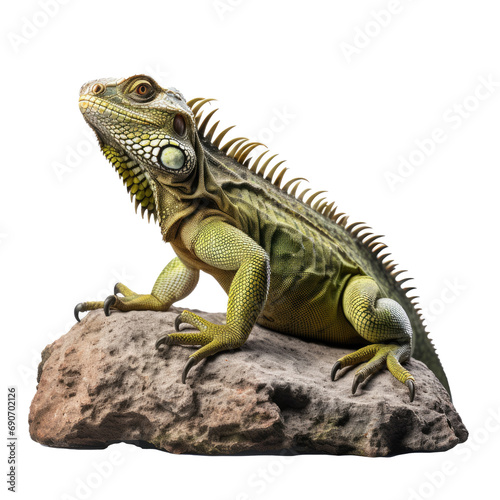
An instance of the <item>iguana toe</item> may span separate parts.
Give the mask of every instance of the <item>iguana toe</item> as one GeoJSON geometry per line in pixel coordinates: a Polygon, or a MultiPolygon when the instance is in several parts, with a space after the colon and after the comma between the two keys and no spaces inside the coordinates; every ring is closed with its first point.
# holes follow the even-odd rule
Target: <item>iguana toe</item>
{"type": "Polygon", "coordinates": [[[185,384],[186,382],[186,378],[188,373],[193,366],[197,364],[197,360],[193,357],[189,357],[187,362],[183,370],[181,378],[182,383],[185,384]]]}
{"type": "Polygon", "coordinates": [[[355,394],[360,383],[362,383],[365,379],[365,378],[364,374],[360,373],[358,373],[354,376],[352,386],[352,394],[355,394]]]}
{"type": "Polygon", "coordinates": [[[84,304],[83,303],[79,303],[75,306],[74,311],[74,315],[77,321],[80,322],[79,313],[85,310],[84,308],[84,304]]]}
{"type": "Polygon", "coordinates": [[[80,322],[80,318],[79,313],[97,309],[98,309],[102,308],[104,303],[101,301],[91,301],[89,302],[85,302],[79,303],[75,306],[74,311],[74,315],[77,321],[80,322]]]}
{"type": "Polygon", "coordinates": [[[335,377],[337,372],[341,369],[341,363],[342,362],[338,361],[333,365],[331,372],[331,380],[334,381],[335,381],[335,377]]]}
{"type": "Polygon", "coordinates": [[[122,294],[125,297],[139,297],[139,294],[136,293],[123,284],[119,282],[117,282],[114,287],[114,292],[113,290],[114,295],[122,294]]]}
{"type": "Polygon", "coordinates": [[[179,332],[183,330],[183,328],[181,328],[181,324],[183,323],[182,317],[182,313],[175,318],[174,326],[176,332],[179,332]]]}
{"type": "Polygon", "coordinates": [[[171,344],[170,339],[170,335],[168,334],[166,334],[157,339],[157,340],[155,344],[155,348],[158,349],[162,346],[166,346],[171,344]]]}
{"type": "Polygon", "coordinates": [[[181,331],[180,325],[183,323],[190,325],[197,329],[201,331],[205,331],[211,327],[212,323],[197,315],[189,311],[185,310],[176,317],[174,325],[177,332],[181,331]]]}
{"type": "Polygon", "coordinates": [[[413,380],[412,379],[408,379],[407,381],[406,379],[405,385],[408,387],[409,391],[410,402],[413,402],[415,394],[415,384],[413,380]]]}
{"type": "Polygon", "coordinates": [[[115,295],[109,295],[105,300],[103,304],[103,309],[106,316],[110,316],[111,312],[110,313],[110,308],[116,303],[117,299],[115,295]]]}

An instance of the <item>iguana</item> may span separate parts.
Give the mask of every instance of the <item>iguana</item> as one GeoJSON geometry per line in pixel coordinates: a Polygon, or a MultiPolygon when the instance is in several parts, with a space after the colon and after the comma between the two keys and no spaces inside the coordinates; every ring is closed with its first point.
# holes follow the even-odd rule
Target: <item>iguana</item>
{"type": "Polygon", "coordinates": [[[240,136],[220,144],[232,126],[215,135],[219,122],[208,125],[216,109],[203,116],[203,107],[213,99],[196,98],[188,101],[175,88],[162,88],[149,76],[139,75],[124,79],[103,79],[87,82],[80,90],[79,107],[88,125],[95,131],[102,151],[118,172],[137,207],[159,222],[164,241],[171,244],[177,256],[161,272],[150,294],[137,294],[121,283],[116,284],[113,294],[103,301],[79,303],[74,310],[78,322],[80,312],[102,308],[107,316],[112,308],[120,311],[141,310],[167,311],[172,304],[188,295],[197,285],[200,270],[214,277],[228,295],[227,324],[214,324],[189,311],[183,311],[175,321],[175,332],[161,336],[156,343],[157,350],[167,345],[196,345],[201,347],[189,356],[181,377],[184,384],[189,370],[208,355],[242,346],[256,323],[276,331],[310,340],[358,348],[334,363],[331,374],[332,381],[341,368],[362,363],[354,374],[352,393],[370,375],[385,367],[408,388],[410,400],[414,398],[416,384],[413,376],[401,365],[412,356],[426,363],[449,392],[449,386],[438,357],[423,325],[421,311],[402,285],[407,279],[397,279],[396,264],[383,253],[386,247],[364,222],[348,224],[348,217],[320,195],[326,191],[311,193],[309,187],[299,193],[298,188],[303,178],[295,177],[284,183],[286,168],[265,150],[253,162],[249,155],[261,144],[240,136]],[[198,332],[182,332],[180,324],[192,325],[198,332]]]}

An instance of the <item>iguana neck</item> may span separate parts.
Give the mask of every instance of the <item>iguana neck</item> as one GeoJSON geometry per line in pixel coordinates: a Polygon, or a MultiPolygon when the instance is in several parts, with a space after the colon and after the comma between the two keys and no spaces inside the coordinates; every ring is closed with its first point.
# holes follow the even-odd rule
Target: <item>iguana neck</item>
{"type": "Polygon", "coordinates": [[[197,166],[187,178],[176,182],[166,178],[163,174],[159,173],[156,178],[157,186],[156,192],[158,208],[157,212],[163,237],[166,242],[170,242],[176,239],[180,225],[187,219],[200,210],[204,210],[204,216],[208,217],[212,213],[219,216],[224,213],[228,222],[238,227],[239,213],[237,208],[229,199],[217,183],[209,168],[205,151],[200,139],[196,135],[195,146],[197,166]]]}

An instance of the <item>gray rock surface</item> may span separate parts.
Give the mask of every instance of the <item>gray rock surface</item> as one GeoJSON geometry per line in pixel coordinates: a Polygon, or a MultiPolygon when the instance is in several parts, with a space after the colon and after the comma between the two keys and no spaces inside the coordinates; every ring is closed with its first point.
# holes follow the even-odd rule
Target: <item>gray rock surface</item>
{"type": "MultiPolygon", "coordinates": [[[[412,360],[406,365],[418,381],[415,401],[410,403],[406,387],[395,380],[386,370],[373,376],[360,386],[356,395],[351,394],[353,370],[348,368],[338,374],[335,383],[329,379],[332,364],[349,350],[304,341],[256,327],[243,347],[235,351],[221,353],[200,363],[191,370],[185,385],[180,382],[181,372],[193,347],[171,346],[163,352],[155,350],[155,340],[163,334],[173,331],[173,321],[180,310],[174,309],[167,313],[149,312],[113,313],[106,318],[102,311],[91,312],[62,337],[44,349],[39,370],[39,385],[31,406],[29,420],[31,437],[44,445],[69,448],[92,447],[101,448],[120,441],[154,447],[175,453],[212,454],[275,453],[286,451],[293,453],[353,454],[367,456],[387,456],[410,452],[444,451],[467,439],[468,433],[444,389],[435,377],[420,361],[412,360]]],[[[223,323],[225,315],[201,313],[206,319],[223,323]]]]}

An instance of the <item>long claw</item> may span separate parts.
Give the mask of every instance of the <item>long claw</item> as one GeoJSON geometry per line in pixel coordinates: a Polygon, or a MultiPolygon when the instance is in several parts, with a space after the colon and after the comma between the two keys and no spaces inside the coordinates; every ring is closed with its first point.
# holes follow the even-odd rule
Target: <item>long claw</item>
{"type": "Polygon", "coordinates": [[[341,368],[341,363],[342,362],[338,361],[333,365],[331,372],[331,380],[334,381],[335,379],[336,374],[341,368]]]}
{"type": "Polygon", "coordinates": [[[409,390],[410,402],[413,402],[415,394],[415,385],[413,380],[409,379],[405,381],[405,384],[409,390]]]}
{"type": "Polygon", "coordinates": [[[177,332],[183,331],[182,330],[180,327],[180,326],[182,323],[182,322],[181,318],[182,314],[179,314],[175,319],[174,325],[176,333],[177,332]]]}
{"type": "Polygon", "coordinates": [[[359,385],[359,384],[363,382],[365,378],[361,373],[357,373],[353,378],[352,391],[353,396],[356,392],[359,385]]]}
{"type": "Polygon", "coordinates": [[[181,380],[183,384],[185,384],[186,378],[189,371],[197,362],[195,358],[190,357],[187,362],[183,370],[181,380]]]}
{"type": "Polygon", "coordinates": [[[106,316],[110,316],[110,308],[115,304],[116,300],[116,296],[114,295],[109,295],[105,300],[103,305],[103,309],[106,316]]]}
{"type": "Polygon", "coordinates": [[[164,335],[158,339],[157,340],[155,344],[155,348],[158,349],[162,345],[169,345],[169,334],[165,334],[167,335],[164,335]]]}
{"type": "Polygon", "coordinates": [[[179,314],[175,319],[174,325],[176,333],[177,332],[181,331],[179,329],[181,322],[181,318],[180,320],[181,315],[179,314]]]}
{"type": "Polygon", "coordinates": [[[74,315],[77,321],[80,322],[79,313],[82,311],[83,307],[83,303],[79,303],[75,306],[74,311],[74,315]]]}
{"type": "Polygon", "coordinates": [[[116,283],[114,286],[114,290],[113,291],[114,295],[118,295],[116,294],[120,293],[118,288],[118,284],[120,283],[116,283]]]}

